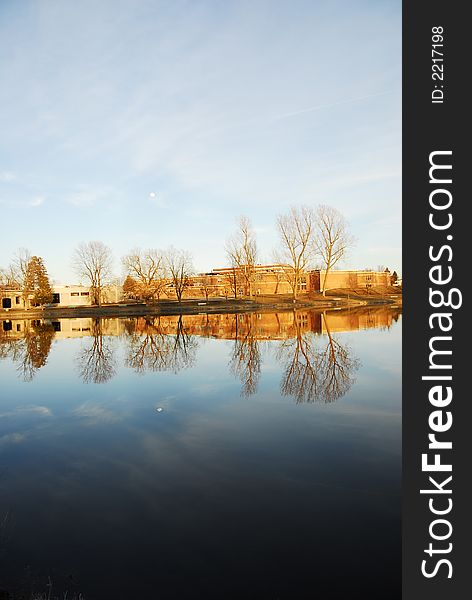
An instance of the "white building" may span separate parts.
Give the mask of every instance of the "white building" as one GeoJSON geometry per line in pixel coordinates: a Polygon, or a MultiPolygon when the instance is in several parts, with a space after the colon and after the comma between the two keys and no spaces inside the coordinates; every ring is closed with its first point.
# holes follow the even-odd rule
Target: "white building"
{"type": "MultiPolygon", "coordinates": [[[[52,285],[53,295],[51,306],[63,307],[91,305],[91,293],[88,287],[80,285],[52,285]]],[[[0,290],[0,309],[6,310],[31,308],[31,302],[26,303],[21,290],[0,290]]],[[[103,291],[103,297],[102,301],[105,303],[115,303],[120,301],[122,297],[122,290],[121,286],[107,286],[103,291]]],[[[31,301],[32,294],[29,299],[31,301]]]]}

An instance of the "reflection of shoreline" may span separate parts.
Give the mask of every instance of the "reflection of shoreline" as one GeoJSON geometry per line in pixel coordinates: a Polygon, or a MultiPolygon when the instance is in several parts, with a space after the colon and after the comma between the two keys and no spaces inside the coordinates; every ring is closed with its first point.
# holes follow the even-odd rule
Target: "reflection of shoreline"
{"type": "Polygon", "coordinates": [[[188,335],[230,340],[248,333],[247,323],[251,322],[251,335],[258,340],[284,340],[296,335],[298,325],[305,331],[310,331],[317,334],[326,334],[326,321],[331,332],[343,332],[374,328],[389,328],[398,320],[402,308],[377,306],[325,311],[301,310],[291,312],[181,315],[175,316],[121,318],[107,318],[99,319],[88,317],[72,319],[59,319],[54,321],[42,320],[8,320],[0,321],[0,346],[15,339],[22,339],[33,329],[39,325],[46,325],[54,331],[54,339],[79,338],[93,336],[94,323],[98,322],[103,336],[121,336],[130,332],[130,327],[136,332],[144,332],[150,326],[159,323],[159,332],[164,335],[173,335],[180,324],[188,335]]]}
{"type": "Polygon", "coordinates": [[[31,381],[38,370],[45,365],[54,339],[83,338],[82,346],[75,359],[80,378],[87,383],[105,383],[116,375],[116,360],[112,337],[119,337],[124,341],[126,353],[124,365],[138,373],[157,371],[170,371],[176,373],[195,364],[199,338],[233,340],[229,368],[241,382],[243,396],[256,394],[261,371],[262,361],[261,342],[273,343],[284,369],[281,393],[295,398],[297,403],[321,401],[332,402],[344,395],[351,387],[359,364],[356,358],[351,356],[350,349],[336,338],[337,332],[376,328],[390,328],[400,315],[400,310],[382,307],[355,309],[332,312],[298,311],[279,313],[245,313],[233,314],[144,317],[129,319],[100,319],[96,318],[66,319],[51,322],[31,321],[8,321],[0,332],[0,358],[11,358],[25,381],[31,381]]]}

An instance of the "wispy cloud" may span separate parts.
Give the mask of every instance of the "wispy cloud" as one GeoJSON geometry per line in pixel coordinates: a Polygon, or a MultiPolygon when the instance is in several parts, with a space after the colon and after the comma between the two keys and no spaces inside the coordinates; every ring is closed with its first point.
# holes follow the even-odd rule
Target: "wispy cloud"
{"type": "Polygon", "coordinates": [[[113,188],[109,186],[102,187],[84,186],[74,192],[65,196],[65,201],[70,204],[75,206],[84,208],[93,206],[102,201],[109,198],[117,199],[117,195],[113,188]]]}
{"type": "Polygon", "coordinates": [[[30,405],[28,406],[18,407],[17,411],[20,412],[24,412],[35,413],[44,416],[52,416],[52,412],[48,407],[40,405],[30,405]]]}
{"type": "Polygon", "coordinates": [[[17,178],[16,174],[10,171],[0,171],[0,182],[8,183],[9,182],[15,181],[17,178]]]}
{"type": "Polygon", "coordinates": [[[23,415],[36,414],[48,417],[52,416],[52,411],[48,407],[40,405],[28,405],[17,407],[13,410],[6,412],[0,414],[0,418],[11,417],[17,417],[23,415]]]}
{"type": "Polygon", "coordinates": [[[28,206],[33,207],[38,207],[42,205],[45,201],[45,200],[44,196],[37,196],[28,201],[27,204],[28,206]]]}
{"type": "Polygon", "coordinates": [[[112,423],[121,420],[120,416],[105,408],[97,404],[90,402],[85,402],[73,411],[73,414],[79,417],[87,420],[88,424],[96,425],[102,423],[112,423]]]}
{"type": "Polygon", "coordinates": [[[1,436],[0,437],[0,446],[10,444],[14,444],[23,442],[26,438],[26,435],[21,433],[15,432],[1,436]]]}

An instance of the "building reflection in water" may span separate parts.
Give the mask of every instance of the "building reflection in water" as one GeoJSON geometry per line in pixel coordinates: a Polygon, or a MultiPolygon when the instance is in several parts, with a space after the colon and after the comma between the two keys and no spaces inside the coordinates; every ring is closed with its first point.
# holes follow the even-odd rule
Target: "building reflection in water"
{"type": "Polygon", "coordinates": [[[38,370],[46,364],[53,339],[84,338],[85,344],[76,357],[77,368],[82,381],[89,383],[105,383],[115,375],[117,368],[113,336],[121,336],[125,345],[125,366],[139,373],[154,371],[170,371],[176,373],[195,364],[199,338],[209,338],[233,340],[228,368],[241,382],[241,394],[247,396],[256,394],[262,366],[262,344],[274,349],[283,371],[281,390],[282,394],[291,396],[298,402],[332,402],[344,395],[352,386],[359,363],[347,345],[340,341],[337,334],[341,332],[372,328],[389,328],[400,317],[401,308],[381,306],[321,312],[311,311],[299,311],[275,313],[205,314],[117,319],[82,318],[51,321],[11,320],[0,322],[0,358],[10,358],[17,363],[21,378],[30,382],[38,370]]]}

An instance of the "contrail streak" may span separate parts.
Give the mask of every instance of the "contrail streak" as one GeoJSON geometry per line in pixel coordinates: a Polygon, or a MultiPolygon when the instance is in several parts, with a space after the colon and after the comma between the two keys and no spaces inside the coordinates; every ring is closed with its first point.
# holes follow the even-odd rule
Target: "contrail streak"
{"type": "Polygon", "coordinates": [[[387,91],[381,92],[371,94],[337,102],[321,105],[316,106],[280,115],[275,116],[274,120],[284,119],[303,114],[312,112],[323,109],[351,103],[379,96],[390,94],[395,92],[395,90],[391,90],[387,91]]]}

